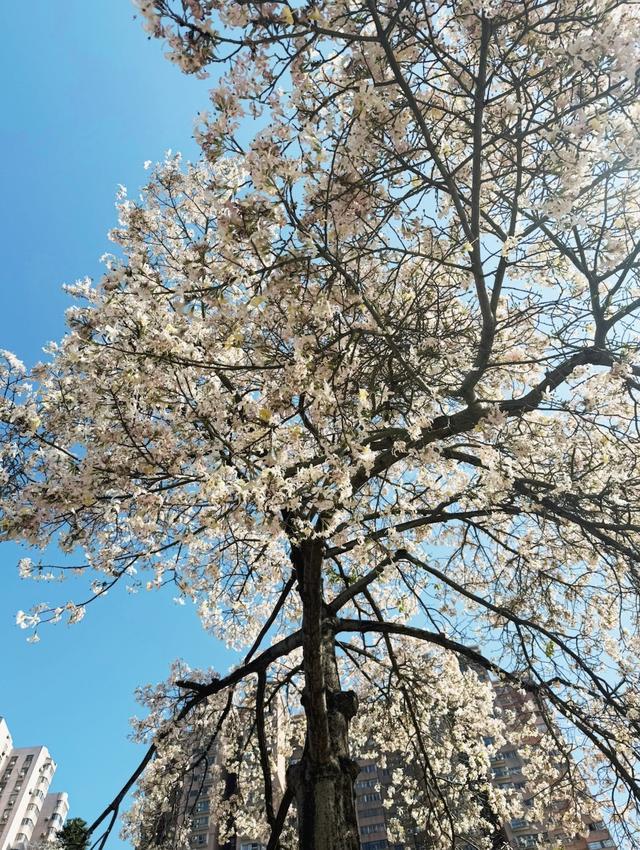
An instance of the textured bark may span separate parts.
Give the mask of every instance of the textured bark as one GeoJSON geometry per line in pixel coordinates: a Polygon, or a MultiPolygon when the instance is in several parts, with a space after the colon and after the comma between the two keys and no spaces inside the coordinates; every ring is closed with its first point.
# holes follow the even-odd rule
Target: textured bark
{"type": "Polygon", "coordinates": [[[305,684],[302,701],[308,723],[302,759],[288,770],[288,781],[295,795],[298,820],[299,846],[305,850],[359,850],[360,845],[355,806],[354,784],[358,771],[357,763],[350,757],[348,736],[349,724],[358,709],[356,693],[341,690],[335,652],[334,623],[323,600],[322,579],[322,541],[311,541],[296,548],[292,555],[303,606],[303,649],[305,684]]]}

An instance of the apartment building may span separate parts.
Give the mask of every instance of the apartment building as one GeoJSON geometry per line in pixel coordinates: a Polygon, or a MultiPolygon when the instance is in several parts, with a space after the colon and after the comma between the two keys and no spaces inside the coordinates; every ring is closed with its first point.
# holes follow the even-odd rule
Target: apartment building
{"type": "MultiPolygon", "coordinates": [[[[535,822],[527,819],[526,812],[532,805],[532,799],[528,796],[525,776],[523,772],[525,761],[515,747],[507,742],[492,759],[492,781],[496,786],[515,790],[521,794],[525,815],[504,825],[505,832],[510,844],[517,850],[532,850],[540,846],[561,847],[566,850],[615,850],[616,844],[604,822],[598,818],[585,823],[586,836],[565,835],[558,829],[554,829],[551,822],[535,822]]],[[[495,701],[497,708],[512,712],[517,724],[519,717],[528,716],[532,710],[536,713],[530,699],[524,694],[506,686],[493,683],[496,696],[495,701]]],[[[564,800],[558,799],[555,806],[561,808],[564,800]]],[[[540,718],[540,729],[545,729],[540,718]]],[[[486,743],[491,744],[491,740],[487,738],[486,743]]]]}
{"type": "MultiPolygon", "coordinates": [[[[185,785],[181,807],[191,822],[191,847],[195,850],[220,850],[219,826],[212,797],[214,777],[223,774],[227,753],[233,742],[217,739],[213,745],[194,749],[194,768],[187,778],[185,785]]],[[[282,720],[284,705],[277,701],[265,711],[265,728],[268,755],[273,770],[273,792],[277,803],[284,792],[286,780],[286,754],[288,748],[282,720]]],[[[235,850],[260,850],[265,846],[254,837],[236,835],[235,850]]],[[[228,776],[226,782],[228,795],[232,795],[236,789],[234,776],[228,776]]],[[[251,800],[251,792],[245,788],[242,793],[245,800],[251,800]]],[[[241,712],[246,709],[236,707],[235,711],[241,712]]],[[[225,850],[230,846],[225,844],[225,850]]]]}
{"type": "MultiPolygon", "coordinates": [[[[513,850],[532,850],[552,847],[564,850],[616,850],[616,844],[602,819],[594,819],[585,823],[585,836],[565,835],[560,829],[554,828],[550,817],[546,822],[535,822],[527,819],[526,813],[532,806],[532,800],[528,793],[524,771],[526,763],[514,745],[507,742],[491,760],[492,783],[497,786],[514,790],[521,795],[524,815],[501,825],[504,837],[513,850]]],[[[361,770],[356,781],[356,806],[362,850],[428,850],[423,841],[417,836],[407,844],[395,844],[388,839],[387,822],[390,812],[384,806],[384,788],[389,779],[389,769],[380,767],[372,760],[361,760],[361,770]]],[[[495,703],[498,710],[512,712],[516,726],[521,725],[532,709],[531,702],[526,696],[512,688],[492,682],[495,693],[495,703]]],[[[560,809],[566,801],[559,799],[554,803],[560,809]]],[[[485,681],[489,681],[484,671],[480,669],[479,674],[485,681]]],[[[491,738],[484,740],[488,747],[494,743],[491,738]]],[[[261,850],[260,844],[250,850],[261,850]]]]}
{"type": "Polygon", "coordinates": [[[52,840],[63,825],[69,808],[67,793],[49,792],[51,781],[56,769],[56,765],[45,746],[15,748],[5,719],[0,716],[0,850],[24,850],[31,846],[52,840]]]}
{"type": "Polygon", "coordinates": [[[355,783],[356,810],[362,850],[405,850],[405,844],[393,844],[388,839],[387,820],[390,812],[384,807],[384,789],[390,778],[390,771],[388,767],[381,767],[373,759],[360,759],[360,772],[355,783]]]}

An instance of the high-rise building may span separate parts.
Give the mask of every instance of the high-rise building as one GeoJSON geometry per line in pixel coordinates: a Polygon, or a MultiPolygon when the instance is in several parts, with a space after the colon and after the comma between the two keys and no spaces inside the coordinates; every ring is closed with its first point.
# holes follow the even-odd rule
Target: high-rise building
{"type": "Polygon", "coordinates": [[[45,746],[15,748],[6,721],[0,716],[0,850],[24,850],[30,846],[51,840],[63,825],[68,811],[67,793],[48,792],[56,765],[45,746]]]}
{"type": "MultiPolygon", "coordinates": [[[[200,749],[199,755],[206,757],[196,760],[196,766],[187,778],[181,805],[191,823],[191,847],[209,850],[220,850],[219,833],[219,826],[212,797],[213,773],[225,777],[224,764],[227,749],[234,742],[217,740],[212,746],[200,749]]],[[[273,793],[277,805],[284,791],[286,780],[286,759],[287,743],[283,729],[282,720],[283,704],[277,700],[265,712],[265,733],[267,741],[267,751],[273,772],[273,793]]],[[[244,836],[238,833],[235,838],[235,850],[262,850],[266,846],[254,836],[244,836]]],[[[225,780],[229,794],[233,794],[236,790],[234,777],[227,774],[225,780]]],[[[224,845],[228,849],[234,842],[234,838],[224,845]]],[[[235,708],[239,712],[243,712],[244,708],[235,708]]]]}
{"type": "MultiPolygon", "coordinates": [[[[524,816],[503,825],[510,845],[518,850],[530,850],[542,846],[561,847],[565,850],[609,850],[617,847],[603,820],[597,818],[587,819],[584,825],[585,835],[565,835],[560,828],[555,828],[552,822],[528,820],[525,814],[532,804],[525,777],[526,762],[516,747],[507,742],[492,758],[492,781],[498,787],[514,789],[520,796],[523,804],[524,816]]],[[[542,732],[545,726],[530,697],[510,687],[494,683],[495,703],[498,709],[511,712],[517,725],[524,715],[533,712],[542,732]]],[[[560,792],[554,803],[557,810],[561,810],[566,803],[560,792]]]]}
{"type": "Polygon", "coordinates": [[[381,766],[373,759],[359,759],[360,771],[355,784],[356,810],[362,850],[404,850],[404,845],[391,843],[388,838],[388,818],[391,812],[384,807],[385,786],[389,781],[390,768],[381,766]]]}

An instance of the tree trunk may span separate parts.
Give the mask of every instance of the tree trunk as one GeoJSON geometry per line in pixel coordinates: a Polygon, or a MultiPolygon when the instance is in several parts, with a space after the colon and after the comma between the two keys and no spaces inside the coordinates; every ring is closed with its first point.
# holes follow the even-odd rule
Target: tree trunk
{"type": "Polygon", "coordinates": [[[357,698],[354,692],[341,690],[335,652],[335,644],[332,620],[327,614],[322,587],[322,540],[313,540],[296,547],[292,553],[292,560],[297,573],[303,608],[303,652],[305,683],[302,700],[306,715],[307,727],[304,751],[300,762],[290,767],[287,780],[294,791],[297,809],[299,844],[301,850],[360,850],[355,804],[354,787],[359,765],[350,757],[348,735],[349,723],[357,711],[357,698]]]}

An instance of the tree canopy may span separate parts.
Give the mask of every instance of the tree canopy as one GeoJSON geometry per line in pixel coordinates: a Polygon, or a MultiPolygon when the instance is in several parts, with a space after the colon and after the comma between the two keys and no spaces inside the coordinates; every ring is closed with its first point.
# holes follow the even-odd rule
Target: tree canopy
{"type": "Polygon", "coordinates": [[[89,844],[88,826],[85,820],[81,818],[70,818],[58,832],[57,841],[58,847],[62,850],[86,850],[89,844]]]}
{"type": "MultiPolygon", "coordinates": [[[[177,670],[166,686],[145,692],[151,712],[139,733],[156,741],[125,790],[147,769],[130,828],[139,843],[189,769],[194,734],[219,734],[245,716],[244,757],[236,761],[263,804],[260,824],[271,848],[292,846],[282,827],[294,799],[301,848],[358,848],[353,804],[353,758],[368,747],[406,749],[416,770],[403,806],[434,846],[493,846],[495,821],[517,804],[492,786],[483,736],[498,723],[480,669],[529,695],[538,725],[530,778],[541,813],[559,793],[572,803],[559,817],[578,830],[588,790],[608,811],[620,840],[633,840],[640,797],[640,740],[638,362],[640,175],[640,18],[636,4],[605,0],[473,0],[313,3],[137,0],[148,31],[165,40],[171,58],[189,73],[214,73],[210,113],[198,116],[202,161],[184,165],[176,155],[154,167],[140,199],[121,198],[114,254],[100,283],[78,282],[66,336],[28,376],[10,354],[4,367],[3,536],[83,554],[92,589],[83,603],[19,613],[19,625],[36,630],[49,621],[74,620],[118,582],[151,590],[171,584],[180,599],[195,602],[205,628],[247,654],[226,676],[177,670]],[[305,752],[278,796],[266,742],[264,711],[278,700],[305,717],[305,752]]],[[[23,575],[54,576],[57,569],[24,560],[23,575]]],[[[152,846],[184,840],[163,826],[152,846]]],[[[531,727],[522,729],[522,748],[533,740],[531,727]]],[[[104,814],[115,818],[123,793],[104,814]]],[[[397,777],[399,800],[410,780],[397,777]]]]}

